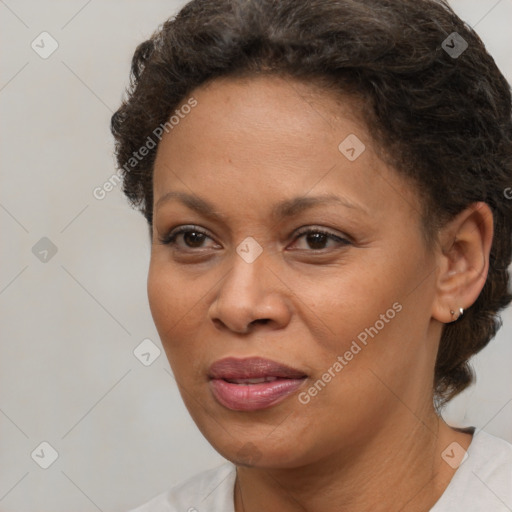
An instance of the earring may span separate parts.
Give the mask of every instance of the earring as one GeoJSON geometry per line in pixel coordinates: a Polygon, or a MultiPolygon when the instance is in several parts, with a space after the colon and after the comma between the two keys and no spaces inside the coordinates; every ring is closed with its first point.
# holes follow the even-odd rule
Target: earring
{"type": "MultiPolygon", "coordinates": [[[[455,320],[456,320],[462,316],[462,315],[464,311],[464,310],[461,306],[459,309],[459,313],[455,320]]],[[[453,316],[455,315],[455,311],[451,310],[450,311],[451,315],[453,316]]]]}

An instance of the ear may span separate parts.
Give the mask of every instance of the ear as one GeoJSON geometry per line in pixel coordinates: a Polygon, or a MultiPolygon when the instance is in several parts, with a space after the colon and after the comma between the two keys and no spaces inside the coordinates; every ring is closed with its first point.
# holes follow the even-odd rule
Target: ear
{"type": "Polygon", "coordinates": [[[443,323],[449,323],[456,320],[460,315],[460,308],[467,309],[475,302],[484,286],[489,268],[489,258],[493,235],[493,218],[492,211],[486,203],[478,202],[472,204],[444,226],[439,233],[439,248],[436,256],[438,268],[435,299],[433,304],[432,317],[443,323]]]}

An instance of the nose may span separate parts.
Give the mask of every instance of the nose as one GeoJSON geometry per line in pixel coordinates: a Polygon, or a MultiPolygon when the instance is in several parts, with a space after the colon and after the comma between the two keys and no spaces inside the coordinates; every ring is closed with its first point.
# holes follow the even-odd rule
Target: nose
{"type": "Polygon", "coordinates": [[[290,322],[291,310],[288,289],[272,270],[267,266],[263,254],[251,263],[247,263],[235,253],[232,268],[222,280],[216,295],[209,309],[209,318],[219,330],[225,329],[238,333],[247,333],[259,326],[264,325],[271,329],[284,328],[290,322]]]}

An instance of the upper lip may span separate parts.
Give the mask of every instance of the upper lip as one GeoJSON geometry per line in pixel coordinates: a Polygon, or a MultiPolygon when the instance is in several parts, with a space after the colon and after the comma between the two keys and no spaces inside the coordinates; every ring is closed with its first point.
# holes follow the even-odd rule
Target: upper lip
{"type": "Polygon", "coordinates": [[[296,378],[300,378],[307,377],[305,373],[292,367],[267,359],[259,357],[255,357],[239,359],[233,357],[229,357],[217,361],[212,364],[209,369],[209,377],[213,379],[246,379],[267,377],[296,378]]]}

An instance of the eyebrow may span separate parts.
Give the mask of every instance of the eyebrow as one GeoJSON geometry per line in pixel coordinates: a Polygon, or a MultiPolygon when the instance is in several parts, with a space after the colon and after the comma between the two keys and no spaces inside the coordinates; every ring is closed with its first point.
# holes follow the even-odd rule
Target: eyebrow
{"type": "MultiPolygon", "coordinates": [[[[347,199],[333,194],[325,194],[317,196],[301,196],[294,198],[285,200],[275,205],[272,209],[271,214],[273,218],[282,219],[291,217],[311,208],[331,203],[342,205],[348,208],[358,210],[368,215],[368,211],[360,205],[351,202],[347,199]]],[[[217,211],[212,204],[196,195],[184,192],[172,191],[162,196],[155,204],[155,210],[165,203],[176,200],[181,202],[190,209],[206,217],[225,222],[227,220],[226,216],[217,211]]]]}

